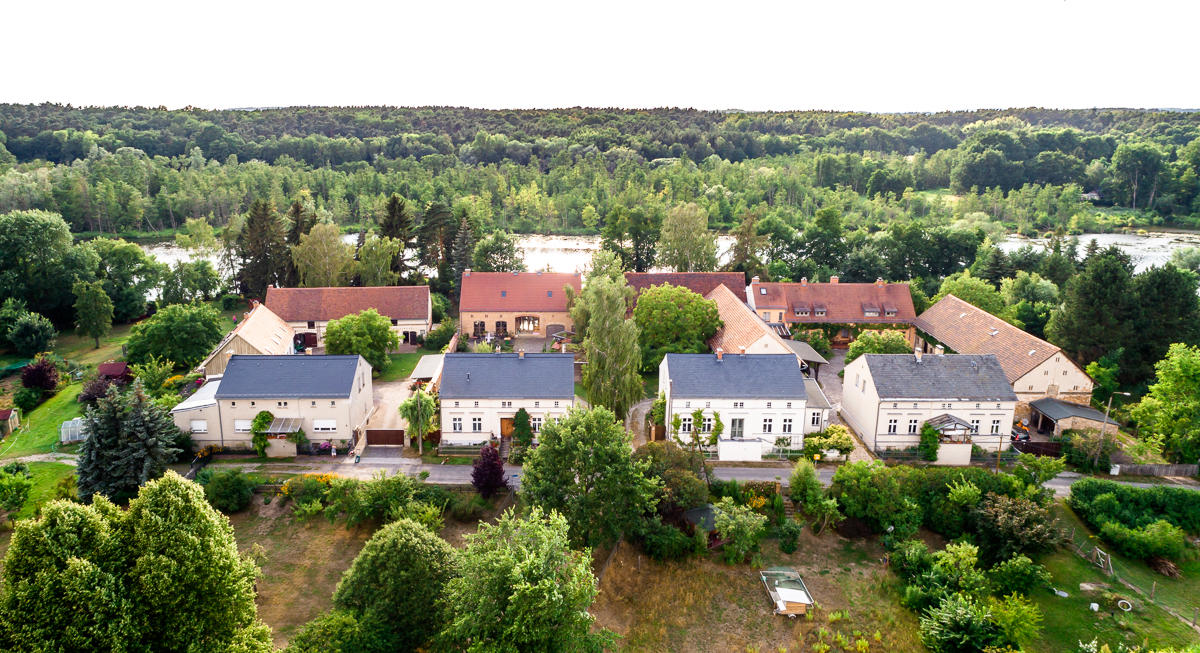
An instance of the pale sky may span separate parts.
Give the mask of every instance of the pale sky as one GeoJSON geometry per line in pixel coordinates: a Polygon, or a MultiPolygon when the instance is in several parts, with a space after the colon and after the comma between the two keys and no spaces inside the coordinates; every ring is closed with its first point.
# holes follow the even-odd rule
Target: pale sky
{"type": "Polygon", "coordinates": [[[452,105],[484,108],[639,107],[681,106],[705,109],[923,111],[1040,106],[1055,108],[1200,108],[1195,42],[1200,6],[1195,0],[1047,0],[737,1],[718,3],[611,0],[606,2],[444,2],[210,0],[206,2],[0,0],[5,58],[0,77],[0,102],[222,108],[303,105],[452,105]]]}

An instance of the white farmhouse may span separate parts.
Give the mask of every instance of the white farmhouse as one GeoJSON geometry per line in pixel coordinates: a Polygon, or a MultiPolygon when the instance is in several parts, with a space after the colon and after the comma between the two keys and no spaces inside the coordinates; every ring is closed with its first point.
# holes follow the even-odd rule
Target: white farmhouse
{"type": "MultiPolygon", "coordinates": [[[[912,354],[864,354],[845,367],[842,407],[847,424],[856,430],[868,447],[876,451],[912,447],[919,443],[921,428],[927,421],[946,436],[993,451],[1000,447],[1008,448],[1017,398],[998,360],[995,355],[926,355],[919,348],[912,354]]],[[[968,458],[970,447],[965,447],[968,458]]]]}
{"type": "Polygon", "coordinates": [[[798,358],[793,355],[753,354],[725,355],[719,348],[716,354],[667,354],[660,365],[658,390],[666,396],[666,424],[671,425],[675,415],[680,415],[682,426],[678,436],[683,446],[691,445],[693,430],[698,430],[701,436],[712,432],[715,418],[718,413],[724,429],[716,445],[720,460],[758,460],[779,443],[789,448],[803,447],[803,434],[822,430],[827,425],[829,405],[816,382],[805,379],[798,358]],[[701,421],[698,425],[692,416],[695,410],[703,411],[701,421]]]}
{"type": "Polygon", "coordinates": [[[535,434],[549,421],[564,416],[574,404],[574,358],[572,354],[527,354],[520,352],[484,354],[447,353],[443,359],[439,390],[442,443],[450,445],[475,445],[512,435],[514,416],[519,409],[526,408],[535,434]]]}

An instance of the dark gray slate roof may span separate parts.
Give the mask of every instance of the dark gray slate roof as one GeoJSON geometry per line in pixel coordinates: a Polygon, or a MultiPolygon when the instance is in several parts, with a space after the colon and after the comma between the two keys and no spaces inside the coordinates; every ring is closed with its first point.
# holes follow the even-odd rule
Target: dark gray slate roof
{"type": "Polygon", "coordinates": [[[805,378],[804,381],[807,397],[807,407],[814,409],[824,409],[832,407],[822,390],[819,383],[816,379],[809,378],[805,378]]]}
{"type": "Polygon", "coordinates": [[[912,354],[864,354],[865,359],[880,399],[934,399],[1016,401],[1016,396],[996,356],[992,354],[978,355],[924,355],[919,364],[912,354]]]}
{"type": "MultiPolygon", "coordinates": [[[[1107,420],[1102,412],[1087,406],[1063,401],[1050,397],[1046,397],[1030,402],[1030,406],[1044,414],[1052,420],[1057,421],[1073,417],[1078,417],[1103,423],[1107,420]]],[[[1112,419],[1108,419],[1107,423],[1116,424],[1112,419]]]]}
{"type": "Polygon", "coordinates": [[[522,360],[517,353],[495,354],[449,353],[445,355],[439,393],[440,399],[535,398],[574,399],[574,356],[570,354],[529,353],[522,360]]]}
{"type": "Polygon", "coordinates": [[[666,359],[672,395],[676,398],[785,399],[807,400],[807,396],[799,361],[793,354],[726,354],[719,362],[715,354],[667,354],[666,359]]]}
{"type": "Polygon", "coordinates": [[[298,398],[341,398],[350,396],[354,386],[355,373],[360,359],[359,355],[275,355],[233,355],[229,361],[216,394],[215,399],[298,398]]]}

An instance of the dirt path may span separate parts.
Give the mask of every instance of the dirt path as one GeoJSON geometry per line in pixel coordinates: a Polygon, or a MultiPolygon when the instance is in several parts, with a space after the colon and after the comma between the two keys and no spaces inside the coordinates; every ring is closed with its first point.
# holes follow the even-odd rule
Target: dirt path
{"type": "Polygon", "coordinates": [[[845,367],[846,350],[836,350],[828,358],[829,364],[821,366],[819,373],[819,382],[832,408],[830,424],[840,424],[846,426],[855,441],[855,448],[848,457],[848,462],[869,461],[875,459],[852,428],[841,419],[840,414],[843,396],[843,380],[837,376],[845,367]]]}
{"type": "Polygon", "coordinates": [[[646,399],[632,406],[627,416],[625,426],[627,431],[633,434],[633,446],[635,449],[647,443],[648,441],[646,429],[646,416],[653,404],[654,399],[646,399]]]}
{"type": "Polygon", "coordinates": [[[27,456],[15,459],[13,462],[23,462],[27,463],[34,462],[56,462],[66,464],[72,466],[77,466],[78,455],[74,454],[54,453],[46,453],[27,456]]]}

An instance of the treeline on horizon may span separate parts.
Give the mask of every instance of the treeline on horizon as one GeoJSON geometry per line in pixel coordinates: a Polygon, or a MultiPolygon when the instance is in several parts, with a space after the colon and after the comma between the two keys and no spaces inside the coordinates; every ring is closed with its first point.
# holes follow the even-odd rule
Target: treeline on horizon
{"type": "Polygon", "coordinates": [[[218,227],[247,212],[254,199],[268,199],[281,211],[307,189],[325,219],[344,225],[377,225],[392,192],[409,199],[418,220],[431,202],[449,206],[487,229],[548,233],[599,233],[615,209],[694,202],[707,211],[711,229],[731,229],[750,211],[802,230],[821,208],[837,208],[849,227],[874,233],[896,221],[920,221],[929,226],[990,223],[993,231],[1080,233],[1165,224],[1196,228],[1200,210],[1200,113],[1166,111],[1021,109],[923,114],[584,109],[497,111],[454,108],[314,107],[240,111],[90,108],[44,105],[0,105],[0,211],[43,209],[60,213],[75,232],[152,231],[181,226],[186,218],[204,217],[218,227]],[[1099,194],[1098,207],[1079,198],[1088,191],[1099,194]]]}

